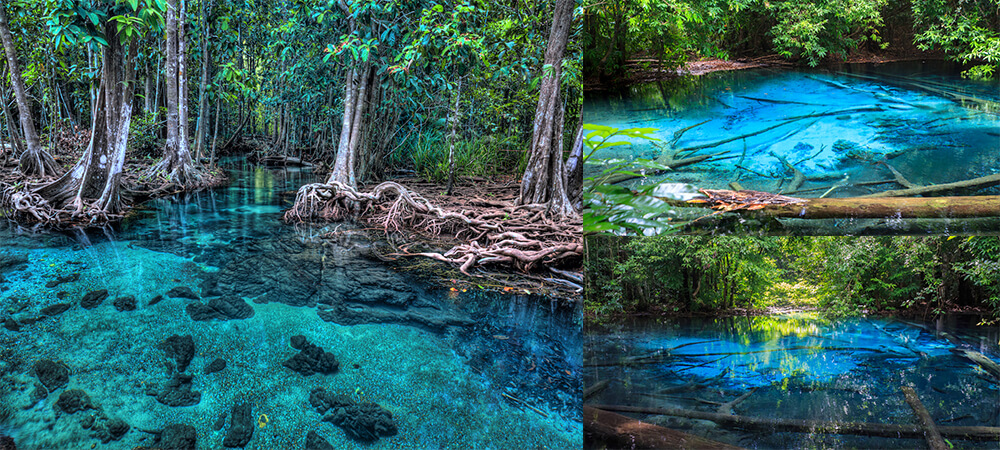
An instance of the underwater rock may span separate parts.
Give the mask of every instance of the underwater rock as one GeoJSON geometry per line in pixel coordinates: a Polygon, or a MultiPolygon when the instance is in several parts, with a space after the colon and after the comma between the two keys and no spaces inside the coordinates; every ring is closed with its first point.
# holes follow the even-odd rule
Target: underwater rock
{"type": "Polygon", "coordinates": [[[334,447],[327,441],[314,431],[310,431],[306,437],[305,446],[305,450],[334,450],[334,447]]]}
{"type": "Polygon", "coordinates": [[[390,412],[384,409],[379,404],[368,402],[356,403],[347,396],[326,393],[324,388],[316,388],[310,394],[310,404],[321,414],[328,412],[321,420],[333,423],[344,430],[347,435],[356,440],[367,442],[375,441],[382,437],[396,435],[397,427],[390,412]]]}
{"type": "Polygon", "coordinates": [[[152,306],[158,303],[164,299],[163,295],[157,295],[151,299],[147,305],[148,306],[152,306]]]}
{"type": "Polygon", "coordinates": [[[83,390],[77,389],[71,389],[62,392],[54,405],[63,411],[71,414],[88,409],[97,409],[97,407],[92,403],[90,398],[83,390]]]}
{"type": "Polygon", "coordinates": [[[137,303],[135,297],[131,295],[127,295],[129,296],[119,297],[114,300],[113,304],[117,311],[121,312],[130,311],[135,311],[137,303]]]}
{"type": "Polygon", "coordinates": [[[49,392],[41,382],[35,382],[30,396],[32,400],[32,404],[25,407],[24,409],[29,409],[34,406],[34,402],[45,399],[49,394],[49,392]]]}
{"type": "Polygon", "coordinates": [[[408,310],[402,310],[395,308],[371,307],[364,305],[354,305],[343,303],[339,303],[328,309],[318,309],[317,314],[322,320],[343,325],[354,325],[370,323],[395,323],[421,327],[439,333],[445,332],[452,328],[460,328],[473,325],[474,321],[468,318],[450,314],[438,309],[424,308],[412,308],[408,310]]]}
{"type": "Polygon", "coordinates": [[[218,276],[215,274],[209,274],[200,285],[201,293],[201,297],[210,297],[221,296],[225,293],[218,287],[218,276]]]}
{"type": "Polygon", "coordinates": [[[226,418],[228,414],[224,411],[219,414],[219,415],[214,424],[212,428],[217,431],[222,429],[225,425],[226,421],[226,418]]]}
{"type": "Polygon", "coordinates": [[[108,296],[108,291],[105,289],[100,289],[102,290],[92,291],[85,295],[81,301],[81,306],[86,309],[91,309],[95,308],[101,304],[108,296]]]}
{"type": "Polygon", "coordinates": [[[74,282],[79,280],[80,274],[78,273],[74,273],[64,277],[58,277],[54,280],[49,281],[46,285],[47,288],[54,288],[62,284],[70,282],[74,282]]]}
{"type": "Polygon", "coordinates": [[[177,368],[178,372],[184,372],[187,368],[193,358],[195,351],[195,347],[193,339],[190,335],[181,336],[177,335],[172,335],[159,344],[158,348],[165,351],[167,358],[173,358],[177,363],[177,368]]]}
{"type": "Polygon", "coordinates": [[[51,360],[43,359],[34,363],[33,368],[35,375],[44,386],[50,391],[58,389],[67,385],[69,380],[69,369],[65,364],[57,363],[51,360]]]}
{"type": "Polygon", "coordinates": [[[203,370],[204,374],[209,374],[221,371],[225,369],[227,365],[226,361],[221,358],[216,358],[205,366],[203,370]]]}
{"type": "Polygon", "coordinates": [[[198,404],[202,395],[200,392],[192,391],[193,383],[193,376],[177,373],[171,380],[166,383],[160,391],[156,393],[156,400],[163,404],[172,407],[185,406],[190,406],[198,404]]]}
{"type": "Polygon", "coordinates": [[[185,298],[194,300],[198,300],[201,298],[196,294],[188,287],[183,286],[179,286],[172,289],[167,292],[166,296],[173,298],[185,298]]]}
{"type": "Polygon", "coordinates": [[[4,318],[4,321],[3,325],[7,330],[16,332],[21,330],[21,325],[13,318],[8,316],[4,318]]]}
{"type": "Polygon", "coordinates": [[[131,428],[125,421],[119,418],[109,418],[103,412],[98,415],[92,415],[85,417],[81,424],[84,428],[91,429],[91,437],[99,439],[106,444],[112,441],[120,440],[131,428]]]}
{"type": "Polygon", "coordinates": [[[291,340],[292,347],[300,350],[300,352],[282,364],[284,366],[305,376],[309,376],[317,373],[326,374],[333,374],[338,370],[339,364],[334,355],[325,351],[320,347],[308,342],[304,336],[294,336],[291,340]]]}
{"type": "Polygon", "coordinates": [[[0,254],[0,272],[3,272],[20,268],[19,266],[27,265],[28,261],[27,257],[23,255],[12,255],[0,254]]]}
{"type": "Polygon", "coordinates": [[[47,316],[55,316],[60,314],[70,309],[71,305],[66,303],[60,303],[51,305],[42,309],[40,313],[47,316]]]}
{"type": "Polygon", "coordinates": [[[232,410],[229,430],[223,441],[223,446],[231,448],[238,447],[245,447],[252,437],[253,432],[252,413],[252,405],[247,402],[238,405],[234,406],[232,410]]]}
{"type": "Polygon", "coordinates": [[[252,317],[255,313],[253,307],[240,298],[233,296],[227,296],[219,298],[214,298],[208,301],[207,305],[200,302],[194,302],[187,305],[186,310],[189,316],[196,321],[245,319],[252,317]]]}
{"type": "Polygon", "coordinates": [[[197,446],[197,435],[194,427],[186,424],[170,424],[165,427],[163,431],[157,438],[154,444],[156,448],[164,450],[184,450],[195,449],[197,446]]]}
{"type": "Polygon", "coordinates": [[[0,434],[0,450],[17,450],[16,445],[12,437],[6,435],[0,434]]]}

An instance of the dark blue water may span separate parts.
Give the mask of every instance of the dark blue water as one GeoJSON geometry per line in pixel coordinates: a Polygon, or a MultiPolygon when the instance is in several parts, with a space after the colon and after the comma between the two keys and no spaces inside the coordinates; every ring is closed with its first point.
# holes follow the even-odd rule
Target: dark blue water
{"type": "Polygon", "coordinates": [[[221,448],[224,439],[237,431],[244,420],[231,417],[235,405],[250,405],[246,427],[253,431],[245,448],[304,448],[308,432],[315,432],[335,448],[569,448],[580,447],[580,307],[556,299],[441,290],[375,257],[381,244],[347,223],[318,228],[286,226],[279,221],[299,185],[315,180],[310,173],[236,168],[228,187],[150,202],[143,210],[113,228],[62,233],[28,230],[0,224],[0,308],[5,327],[0,329],[0,434],[12,436],[19,448],[88,448],[112,437],[108,430],[122,418],[128,431],[109,444],[113,449],[157,446],[156,435],[170,424],[187,424],[195,429],[198,448],[221,448]],[[309,400],[316,388],[350,400],[344,427],[327,420],[309,400]],[[349,434],[388,416],[390,412],[396,433],[384,433],[376,442],[365,442],[349,434]],[[312,358],[315,363],[285,365],[304,348],[295,335],[333,355],[339,365],[334,372],[329,357],[312,358]],[[85,391],[92,406],[71,414],[59,398],[85,391]],[[184,349],[171,354],[163,343],[175,335],[194,344],[183,369],[184,349]],[[107,297],[97,304],[82,302],[88,293],[107,289],[107,297]],[[208,374],[204,369],[217,358],[225,359],[225,369],[208,374]],[[64,372],[69,378],[53,381],[38,372],[64,372]],[[318,239],[331,230],[340,230],[337,238],[318,239]]]}
{"type": "MultiPolygon", "coordinates": [[[[613,380],[606,388],[585,403],[692,409],[716,413],[719,403],[729,402],[752,390],[749,396],[733,408],[736,415],[770,418],[896,424],[918,423],[899,387],[911,385],[938,425],[1000,426],[1000,381],[991,377],[975,364],[954,354],[951,349],[973,350],[1000,361],[1000,328],[975,326],[975,321],[953,317],[930,323],[874,319],[829,320],[810,314],[776,316],[677,320],[664,323],[648,320],[587,328],[584,339],[586,387],[603,380],[613,380]],[[667,350],[670,355],[649,356],[667,350]]],[[[753,433],[719,427],[713,423],[661,416],[635,415],[643,420],[748,448],[923,448],[924,440],[796,433],[753,433]]],[[[996,448],[999,443],[951,440],[961,448],[996,448]]]]}
{"type": "MultiPolygon", "coordinates": [[[[738,182],[746,189],[790,193],[793,172],[782,162],[783,158],[808,178],[793,194],[802,197],[847,197],[900,188],[887,164],[916,185],[942,184],[1000,173],[1000,88],[995,81],[983,82],[960,78],[958,68],[944,62],[915,62],[875,65],[846,65],[838,70],[786,70],[762,69],[722,72],[659,83],[633,86],[622,92],[588,94],[584,104],[584,122],[621,128],[652,127],[659,142],[634,140],[634,145],[612,147],[595,154],[596,158],[655,159],[685,148],[678,158],[714,154],[713,161],[699,163],[633,183],[688,182],[696,188],[729,189],[729,182],[738,182]],[[727,139],[750,134],[754,135],[705,148],[695,149],[727,139]],[[675,133],[692,126],[674,142],[675,133]]],[[[996,189],[979,193],[997,193],[996,189]]]]}

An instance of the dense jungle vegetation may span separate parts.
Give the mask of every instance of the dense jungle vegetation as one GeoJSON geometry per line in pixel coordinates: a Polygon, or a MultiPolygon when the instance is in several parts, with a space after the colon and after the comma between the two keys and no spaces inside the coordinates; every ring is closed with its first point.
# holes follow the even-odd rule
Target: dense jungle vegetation
{"type": "Polygon", "coordinates": [[[594,236],[587,238],[586,290],[588,314],[600,316],[617,313],[663,312],[671,314],[776,307],[816,308],[832,314],[892,313],[928,317],[948,311],[972,309],[1000,318],[1000,238],[994,237],[712,237],[682,237],[664,236],[640,238],[594,236]]]}
{"type": "Polygon", "coordinates": [[[787,60],[815,66],[825,60],[837,60],[858,52],[898,55],[920,51],[938,51],[950,58],[970,65],[965,75],[976,78],[992,78],[1000,61],[1000,9],[996,0],[913,0],[900,2],[885,0],[796,0],[788,1],[744,0],[612,0],[589,2],[584,27],[584,52],[586,77],[609,80],[621,75],[628,61],[648,65],[657,63],[676,68],[692,56],[734,59],[776,54],[787,60]]]}
{"type": "Polygon", "coordinates": [[[469,232],[484,247],[506,241],[508,254],[481,257],[536,267],[563,257],[577,261],[582,245],[551,245],[574,237],[581,206],[581,60],[578,35],[582,11],[573,0],[513,2],[406,0],[375,2],[360,0],[20,0],[4,2],[0,8],[0,28],[5,54],[0,85],[0,209],[15,220],[60,226],[101,223],[118,218],[143,198],[218,184],[224,179],[217,163],[224,156],[263,165],[311,167],[329,179],[302,188],[287,222],[326,221],[365,215],[387,231],[407,227],[432,234],[469,232]],[[421,192],[436,201],[454,201],[455,185],[461,182],[478,188],[460,195],[480,203],[452,213],[400,184],[381,185],[369,194],[357,189],[400,175],[446,185],[421,192]],[[491,235],[500,219],[533,224],[542,234],[491,235]],[[514,194],[490,189],[514,185],[514,194]]]}

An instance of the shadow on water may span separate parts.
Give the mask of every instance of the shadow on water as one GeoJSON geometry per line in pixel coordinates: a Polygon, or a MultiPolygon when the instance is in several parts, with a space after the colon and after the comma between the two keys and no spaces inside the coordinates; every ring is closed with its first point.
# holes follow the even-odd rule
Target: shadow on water
{"type": "Polygon", "coordinates": [[[0,329],[1,364],[0,429],[23,447],[78,448],[108,436],[81,426],[78,417],[54,405],[67,390],[82,389],[108,419],[123,418],[131,427],[117,445],[132,447],[155,445],[156,431],[171,423],[189,424],[197,430],[198,448],[216,448],[236,427],[228,416],[236,404],[251,404],[253,434],[247,448],[303,448],[307,432],[314,431],[337,448],[520,448],[580,446],[580,307],[556,299],[441,290],[372,257],[369,235],[347,224],[307,227],[286,226],[279,217],[294,199],[297,187],[316,178],[309,172],[235,167],[229,186],[154,200],[114,227],[56,233],[0,225],[0,305],[5,328],[0,329]],[[360,403],[373,402],[391,413],[399,432],[366,444],[347,432],[353,421],[322,416],[311,402],[310,392],[318,387],[360,403]],[[329,365],[296,373],[288,363],[296,353],[295,334],[335,356],[340,365],[329,375],[329,365]],[[44,359],[69,369],[68,382],[39,391],[37,364],[44,359]],[[194,338],[186,372],[163,344],[171,335],[194,338]],[[189,406],[168,406],[163,399],[189,398],[200,392],[200,400],[189,406]],[[226,360],[226,369],[216,373],[202,372],[216,357],[226,360]],[[334,228],[342,232],[337,239],[317,239],[334,228]],[[92,295],[107,289],[106,299],[92,295]]]}
{"type": "MultiPolygon", "coordinates": [[[[788,315],[707,319],[639,320],[586,328],[584,340],[585,386],[612,379],[607,388],[588,399],[586,403],[686,409],[714,412],[723,404],[752,392],[732,408],[735,414],[749,417],[891,424],[913,424],[918,422],[899,388],[910,384],[939,426],[1000,426],[1000,382],[969,361],[954,353],[953,348],[976,351],[1000,361],[1000,330],[994,327],[975,327],[977,317],[954,315],[928,323],[863,318],[829,319],[806,313],[788,315]]],[[[664,416],[636,416],[643,420],[748,448],[915,448],[924,445],[923,440],[792,432],[751,432],[718,426],[711,422],[664,416]]],[[[997,442],[967,441],[949,438],[961,448],[996,448],[997,442]]]]}

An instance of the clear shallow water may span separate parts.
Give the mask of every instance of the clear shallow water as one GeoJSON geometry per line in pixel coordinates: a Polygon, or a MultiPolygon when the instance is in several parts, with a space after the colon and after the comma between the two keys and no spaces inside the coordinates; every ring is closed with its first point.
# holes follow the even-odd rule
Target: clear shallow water
{"type": "Polygon", "coordinates": [[[0,432],[13,437],[19,448],[86,448],[102,442],[80,423],[101,414],[96,408],[70,414],[54,406],[64,392],[82,389],[107,418],[121,418],[131,427],[112,447],[153,446],[156,432],[173,423],[187,424],[195,428],[198,448],[219,448],[235,424],[229,413],[236,404],[250,404],[252,436],[245,448],[304,448],[308,431],[314,431],[336,448],[578,448],[580,444],[580,309],[551,299],[435,290],[369,256],[373,242],[344,224],[315,229],[298,229],[280,224],[280,213],[293,200],[295,188],[313,179],[308,173],[237,169],[229,187],[149,203],[144,211],[112,229],[63,233],[35,232],[0,224],[0,310],[5,327],[0,329],[0,432]],[[310,392],[320,387],[358,403],[373,402],[392,414],[398,432],[370,444],[350,438],[345,430],[326,421],[310,403],[310,392]],[[202,395],[193,406],[167,406],[155,396],[165,390],[178,364],[160,344],[173,335],[193,337],[194,353],[185,374],[194,375],[189,389],[202,395]],[[340,364],[336,373],[305,375],[282,365],[299,352],[289,340],[297,334],[334,355],[340,364]],[[235,298],[252,309],[252,317],[195,321],[188,305],[235,298]],[[40,390],[34,364],[47,359],[69,369],[67,385],[40,390]],[[94,308],[84,308],[80,301],[90,292],[106,288],[109,296],[94,308]],[[137,309],[119,311],[114,300],[134,295],[137,309]],[[165,295],[178,286],[188,288],[202,300],[165,295]],[[349,231],[336,240],[312,239],[333,228],[349,231]],[[203,369],[216,358],[226,359],[226,369],[206,374],[203,369]],[[524,407],[511,396],[541,411],[524,407]]]}
{"type": "MultiPolygon", "coordinates": [[[[970,362],[951,353],[956,347],[980,352],[999,361],[1000,329],[973,327],[969,321],[951,317],[935,323],[918,323],[877,319],[824,320],[808,313],[798,315],[678,320],[666,323],[642,320],[607,326],[587,326],[584,339],[585,387],[603,380],[613,380],[606,389],[584,401],[589,404],[633,405],[664,408],[681,408],[715,412],[718,407],[705,402],[726,403],[751,390],[755,391],[733,408],[736,415],[771,418],[900,424],[916,424],[916,419],[899,388],[911,384],[938,425],[1000,426],[1000,384],[970,362]],[[669,356],[641,358],[668,349],[669,356]]],[[[920,448],[925,444],[920,440],[794,433],[750,433],[717,427],[714,423],[661,416],[634,415],[643,420],[749,448],[920,448]]],[[[995,448],[999,443],[950,440],[965,448],[995,448]]]]}
{"type": "Polygon", "coordinates": [[[738,136],[760,133],[719,145],[680,154],[684,157],[717,154],[715,162],[703,162],[635,183],[681,182],[708,189],[729,189],[729,182],[739,182],[744,188],[774,192],[788,192],[793,173],[781,162],[782,157],[809,178],[794,194],[803,197],[820,197],[834,184],[841,185],[827,196],[853,196],[902,187],[894,183],[860,184],[894,179],[884,162],[892,166],[913,183],[924,185],[946,183],[1000,173],[1000,86],[995,82],[978,82],[961,78],[953,65],[937,62],[911,62],[878,65],[846,65],[838,71],[784,70],[747,70],[715,73],[657,84],[637,85],[622,93],[588,93],[584,105],[584,121],[618,128],[653,127],[660,142],[637,141],[631,146],[610,147],[595,156],[599,158],[658,158],[661,154],[707,145],[738,136]],[[674,133],[692,126],[671,146],[674,133]]]}

